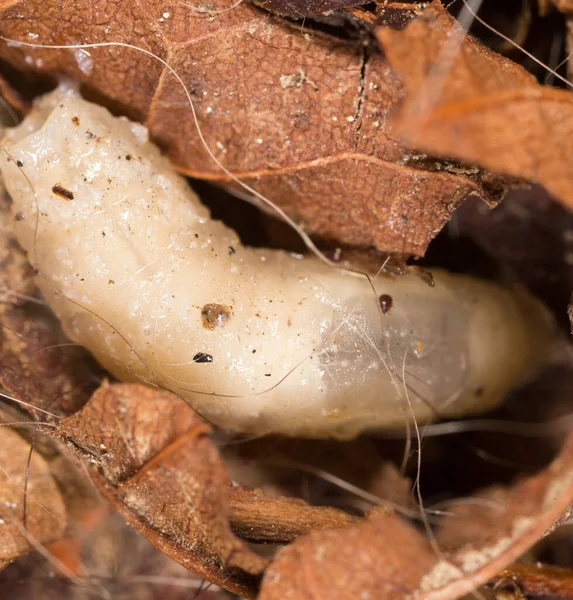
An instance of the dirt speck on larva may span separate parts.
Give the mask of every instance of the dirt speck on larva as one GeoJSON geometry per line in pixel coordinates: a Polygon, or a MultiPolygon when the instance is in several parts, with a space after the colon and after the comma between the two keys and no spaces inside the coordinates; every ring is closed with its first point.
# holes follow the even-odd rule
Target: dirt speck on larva
{"type": "Polygon", "coordinates": [[[59,184],[55,184],[52,188],[52,192],[56,195],[67,200],[73,200],[74,196],[73,192],[67,189],[60,184],[58,183],[59,184]]]}
{"type": "Polygon", "coordinates": [[[208,303],[201,308],[201,316],[202,324],[205,329],[213,330],[223,326],[230,320],[232,312],[230,307],[224,304],[208,303]]]}
{"type": "Polygon", "coordinates": [[[379,301],[381,309],[383,314],[387,314],[391,309],[392,307],[393,301],[392,297],[388,294],[383,294],[379,296],[379,301]]]}

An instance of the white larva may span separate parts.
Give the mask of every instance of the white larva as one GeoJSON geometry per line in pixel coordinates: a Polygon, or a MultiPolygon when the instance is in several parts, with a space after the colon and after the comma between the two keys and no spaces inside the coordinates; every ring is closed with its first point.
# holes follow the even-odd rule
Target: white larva
{"type": "Polygon", "coordinates": [[[413,275],[397,279],[377,278],[375,295],[367,280],[327,266],[313,257],[300,259],[283,252],[242,247],[235,232],[211,218],[182,177],[178,176],[147,138],[147,129],[80,99],[74,92],[58,90],[43,98],[21,125],[9,131],[3,142],[7,152],[0,161],[1,170],[13,201],[14,225],[19,240],[39,273],[38,284],[72,340],[87,346],[108,370],[124,381],[142,379],[176,392],[217,426],[251,434],[273,433],[317,437],[352,437],[365,430],[403,426],[404,422],[483,411],[499,403],[511,388],[535,372],[544,361],[557,337],[553,322],[544,309],[528,295],[470,278],[436,271],[434,289],[413,275]],[[376,295],[391,296],[392,308],[382,315],[376,295]]]}

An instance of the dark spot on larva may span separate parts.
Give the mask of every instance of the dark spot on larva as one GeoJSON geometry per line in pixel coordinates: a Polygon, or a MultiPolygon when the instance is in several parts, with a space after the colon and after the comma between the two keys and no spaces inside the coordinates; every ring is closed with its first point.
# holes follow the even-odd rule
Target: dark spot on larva
{"type": "Polygon", "coordinates": [[[128,153],[125,157],[126,160],[130,161],[132,158],[133,157],[129,154],[128,153]]]}
{"type": "Polygon", "coordinates": [[[108,285],[114,285],[115,283],[115,281],[111,279],[108,280],[108,285]]]}
{"type": "Polygon", "coordinates": [[[432,273],[423,269],[418,269],[418,273],[420,277],[427,285],[431,287],[435,287],[435,281],[433,276],[432,273]]]}
{"type": "Polygon", "coordinates": [[[380,295],[379,300],[380,306],[383,314],[387,314],[391,309],[393,304],[393,300],[391,296],[388,294],[384,294],[380,295]]]}
{"type": "Polygon", "coordinates": [[[107,236],[106,235],[105,231],[101,230],[103,231],[101,232],[103,237],[107,236]]]}
{"type": "Polygon", "coordinates": [[[271,374],[270,373],[266,373],[265,376],[267,377],[271,377],[271,374]]]}
{"type": "Polygon", "coordinates": [[[89,139],[91,139],[95,137],[95,134],[88,130],[86,130],[85,133],[85,137],[89,139]]]}
{"type": "Polygon", "coordinates": [[[193,357],[193,361],[197,363],[212,363],[213,359],[212,355],[206,353],[200,352],[199,352],[193,357]]]}
{"type": "Polygon", "coordinates": [[[199,238],[199,234],[195,233],[194,236],[195,234],[195,238],[199,238]]]}
{"type": "Polygon", "coordinates": [[[235,249],[231,246],[229,246],[228,249],[228,254],[230,255],[234,255],[236,253],[235,249]]]}
{"type": "Polygon", "coordinates": [[[67,200],[73,200],[74,196],[73,192],[70,191],[65,188],[61,185],[59,184],[55,184],[52,188],[52,192],[57,195],[67,200]]]}
{"type": "Polygon", "coordinates": [[[17,160],[16,163],[19,168],[22,168],[24,165],[23,161],[19,160],[17,160]]]}
{"type": "Polygon", "coordinates": [[[253,349],[252,352],[254,355],[256,353],[256,349],[253,349]]]}
{"type": "Polygon", "coordinates": [[[80,125],[80,121],[78,117],[76,116],[72,117],[72,122],[75,126],[79,126],[80,125]]]}
{"type": "Polygon", "coordinates": [[[474,393],[476,397],[480,397],[482,396],[484,392],[484,387],[482,386],[480,386],[475,389],[474,393]]]}
{"type": "Polygon", "coordinates": [[[15,215],[15,221],[20,221],[24,220],[24,216],[22,212],[17,212],[15,215]]]}
{"type": "Polygon", "coordinates": [[[201,314],[202,324],[205,329],[213,330],[219,327],[224,326],[231,317],[231,309],[229,306],[222,304],[210,303],[203,306],[201,310],[201,314]]]}

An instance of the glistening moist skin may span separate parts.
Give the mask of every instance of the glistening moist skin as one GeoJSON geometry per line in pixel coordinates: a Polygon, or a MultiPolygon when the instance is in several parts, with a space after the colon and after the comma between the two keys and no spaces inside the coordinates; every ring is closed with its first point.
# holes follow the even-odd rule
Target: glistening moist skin
{"type": "Polygon", "coordinates": [[[499,403],[511,388],[534,373],[547,357],[556,338],[554,324],[542,306],[528,295],[464,276],[434,271],[434,289],[415,276],[375,279],[376,295],[366,279],[328,266],[314,257],[298,258],[284,252],[243,247],[234,231],[212,218],[185,181],[149,141],[145,127],[111,115],[106,109],[85,101],[71,91],[58,90],[40,99],[23,123],[6,134],[0,166],[13,202],[14,226],[19,240],[39,274],[37,283],[72,340],[86,346],[108,370],[122,380],[144,380],[174,391],[217,426],[251,434],[275,433],[311,437],[353,437],[362,431],[403,426],[405,422],[484,411],[499,403]]]}

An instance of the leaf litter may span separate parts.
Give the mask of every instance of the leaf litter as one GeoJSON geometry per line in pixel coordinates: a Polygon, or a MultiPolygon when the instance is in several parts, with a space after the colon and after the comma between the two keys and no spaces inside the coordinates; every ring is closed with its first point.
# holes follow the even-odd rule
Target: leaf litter
{"type": "Polygon", "coordinates": [[[433,2],[420,18],[413,21],[401,32],[380,28],[377,32],[378,38],[392,66],[398,73],[406,88],[405,100],[401,108],[397,126],[398,134],[404,142],[423,151],[479,165],[492,171],[518,177],[541,184],[553,195],[569,207],[573,206],[573,195],[567,159],[573,120],[573,106],[570,92],[540,85],[521,67],[497,54],[485,49],[475,41],[466,37],[464,31],[438,2],[433,2]],[[544,143],[549,136],[555,143],[544,143]]]}
{"type": "MultiPolygon", "coordinates": [[[[412,6],[398,31],[379,25],[376,32],[389,62],[362,33],[353,41],[318,32],[308,35],[244,2],[229,12],[188,24],[180,9],[134,2],[126,13],[105,5],[87,14],[83,5],[69,7],[65,19],[74,26],[61,35],[61,15],[54,7],[28,2],[9,2],[2,6],[2,36],[25,40],[31,31],[38,44],[70,44],[84,41],[126,41],[167,59],[189,87],[206,141],[224,164],[326,240],[419,257],[459,203],[472,193],[495,203],[515,183],[538,182],[568,206],[567,168],[552,142],[566,138],[568,92],[540,87],[525,71],[464,36],[449,33],[456,25],[436,1],[412,21],[412,6]],[[439,69],[449,39],[458,38],[446,69],[439,69]],[[269,74],[260,66],[270,51],[276,59],[269,74]],[[475,105],[497,113],[476,119],[475,105]],[[231,57],[239,63],[234,73],[224,69],[231,57]],[[338,82],[336,91],[327,95],[329,78],[338,82]],[[519,98],[519,111],[506,99],[519,98]]],[[[260,598],[401,598],[413,595],[435,598],[456,598],[485,584],[571,515],[573,497],[572,442],[567,440],[546,467],[526,477],[505,476],[505,481],[471,487],[471,501],[454,503],[433,523],[430,540],[386,505],[368,512],[341,494],[323,508],[294,497],[292,482],[265,483],[270,493],[249,490],[229,480],[222,457],[233,453],[211,442],[209,427],[171,395],[139,386],[105,384],[87,401],[98,379],[80,354],[37,365],[36,354],[62,341],[55,322],[35,314],[38,298],[25,260],[12,241],[4,203],[2,281],[12,300],[2,314],[3,334],[18,333],[2,346],[2,384],[8,393],[47,412],[57,434],[79,457],[92,463],[90,477],[105,498],[153,544],[188,568],[246,597],[255,597],[264,570],[260,598]],[[275,555],[264,557],[239,539],[287,545],[275,555]],[[23,311],[14,322],[10,310],[23,311]]],[[[81,82],[89,95],[147,123],[179,169],[194,176],[229,185],[200,147],[183,95],[159,64],[120,48],[73,51],[24,48],[11,43],[0,45],[1,57],[17,69],[43,75],[65,74],[81,82]]],[[[10,438],[2,465],[10,464],[21,479],[27,474],[30,535],[26,534],[19,496],[18,547],[8,560],[23,552],[33,534],[39,545],[63,535],[63,499],[58,505],[59,525],[38,524],[31,508],[36,474],[46,473],[47,463],[36,454],[25,469],[11,455],[29,456],[29,445],[10,438]]],[[[358,483],[371,501],[386,483],[388,495],[404,504],[408,480],[387,474],[380,479],[368,473],[358,483]]],[[[396,444],[377,441],[377,472],[384,460],[395,460],[396,444]]],[[[446,445],[424,441],[424,461],[438,463],[446,445]]],[[[255,464],[250,477],[267,479],[268,471],[255,464]]],[[[327,473],[335,467],[322,464],[313,471],[327,473]]],[[[50,488],[50,496],[58,503],[58,488],[50,488]]],[[[533,581],[533,572],[526,570],[522,581],[533,581]]],[[[467,229],[475,236],[475,221],[471,218],[467,229]]],[[[550,405],[562,405],[563,394],[550,405]]],[[[56,485],[48,475],[43,484],[56,485]]]]}
{"type": "MultiPolygon", "coordinates": [[[[101,7],[87,20],[83,4],[70,4],[67,18],[76,23],[72,38],[60,31],[58,10],[41,1],[9,2],[1,12],[1,36],[39,44],[105,43],[110,41],[134,45],[163,59],[182,78],[193,100],[194,110],[208,148],[232,173],[264,195],[315,234],[332,241],[406,255],[422,255],[431,239],[446,223],[453,209],[471,194],[478,194],[493,203],[514,180],[500,179],[478,169],[452,166],[418,156],[402,146],[393,131],[389,116],[402,95],[402,85],[369,36],[353,42],[315,32],[310,36],[245,2],[213,19],[192,18],[185,3],[175,6],[166,19],[162,2],[124,3],[121,11],[108,14],[101,7]],[[322,181],[329,181],[329,194],[323,194],[322,181]]],[[[150,56],[126,47],[53,50],[5,43],[0,46],[0,56],[17,69],[46,76],[65,75],[79,81],[93,97],[147,125],[154,140],[167,150],[175,166],[185,174],[228,185],[232,184],[201,145],[190,106],[182,88],[169,71],[150,56]],[[90,53],[90,69],[83,68],[77,57],[80,52],[90,53]],[[137,73],[137,82],[130,80],[137,73]]],[[[214,2],[211,10],[228,6],[214,2]]]]}

